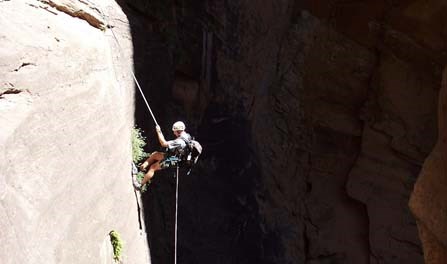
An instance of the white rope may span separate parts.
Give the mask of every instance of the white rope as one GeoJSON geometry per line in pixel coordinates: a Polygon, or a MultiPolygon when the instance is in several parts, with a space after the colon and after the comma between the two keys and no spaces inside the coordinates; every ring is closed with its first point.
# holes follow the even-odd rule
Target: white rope
{"type": "MultiPolygon", "coordinates": [[[[176,198],[175,219],[175,249],[174,264],[177,264],[177,246],[178,230],[177,226],[178,212],[178,195],[179,173],[179,168],[177,165],[176,174],[176,198]]],[[[158,123],[147,101],[143,91],[142,90],[135,75],[133,70],[131,71],[130,71],[133,78],[137,86],[152,117],[156,125],[158,126],[158,123]]],[[[107,23],[107,27],[111,30],[113,36],[122,54],[124,54],[123,50],[114,32],[112,27],[109,23],[104,12],[102,12],[103,14],[104,19],[107,23]]]]}
{"type": "Polygon", "coordinates": [[[177,165],[176,174],[176,201],[175,218],[175,249],[174,264],[177,264],[177,230],[177,226],[178,208],[178,194],[179,176],[179,168],[177,165]]]}
{"type": "MultiPolygon", "coordinates": [[[[151,115],[156,125],[158,126],[158,123],[150,107],[142,89],[135,75],[133,70],[130,71],[130,72],[133,78],[133,79],[137,86],[151,115]]],[[[106,16],[105,11],[104,13],[102,9],[100,6],[103,17],[106,22],[106,27],[109,28],[122,54],[124,54],[123,50],[113,30],[113,27],[109,22],[106,16]]]]}

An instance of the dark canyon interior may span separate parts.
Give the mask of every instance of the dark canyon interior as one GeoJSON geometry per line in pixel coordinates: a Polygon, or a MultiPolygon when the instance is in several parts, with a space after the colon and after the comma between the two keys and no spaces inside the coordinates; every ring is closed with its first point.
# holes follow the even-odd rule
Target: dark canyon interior
{"type": "MultiPolygon", "coordinates": [[[[438,1],[364,1],[266,0],[262,1],[122,0],[120,4],[127,15],[131,25],[136,76],[146,93],[166,137],[171,138],[170,126],[175,121],[184,120],[188,131],[202,143],[204,150],[200,162],[190,175],[180,177],[179,223],[179,263],[328,263],[423,263],[423,254],[415,220],[408,207],[408,201],[424,160],[433,148],[437,138],[437,106],[442,69],[447,57],[445,6],[438,1]]],[[[158,171],[147,192],[143,194],[146,221],[153,264],[171,263],[173,259],[175,188],[174,171],[158,171]]],[[[148,150],[155,150],[158,145],[153,123],[141,98],[136,94],[136,122],[143,129],[148,140],[148,150]]]]}

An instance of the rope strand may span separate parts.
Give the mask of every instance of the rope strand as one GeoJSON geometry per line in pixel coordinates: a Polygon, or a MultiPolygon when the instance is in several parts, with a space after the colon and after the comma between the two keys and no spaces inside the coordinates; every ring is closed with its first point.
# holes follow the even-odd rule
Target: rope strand
{"type": "Polygon", "coordinates": [[[179,176],[179,168],[177,165],[176,176],[176,201],[175,218],[175,249],[174,264],[177,264],[177,230],[177,226],[178,208],[178,194],[179,176]]]}
{"type": "Polygon", "coordinates": [[[176,179],[177,177],[175,188],[175,238],[174,247],[175,245],[174,254],[174,264],[177,264],[177,224],[178,206],[178,165],[177,167],[177,172],[176,179]]]}
{"type": "MultiPolygon", "coordinates": [[[[158,126],[158,123],[147,100],[141,87],[135,75],[133,70],[130,71],[130,72],[133,78],[133,79],[137,86],[142,97],[143,98],[148,110],[149,110],[150,114],[153,119],[156,126],[158,126]]],[[[122,54],[124,54],[123,50],[113,30],[113,26],[111,25],[106,17],[105,13],[102,11],[102,7],[101,10],[103,17],[107,24],[107,28],[109,28],[118,46],[118,47],[122,54]]]]}
{"type": "MultiPolygon", "coordinates": [[[[177,165],[176,174],[176,196],[175,217],[175,249],[174,264],[177,264],[177,249],[178,229],[178,223],[177,225],[178,217],[178,196],[179,174],[179,168],[177,165]]],[[[141,95],[143,98],[148,110],[149,110],[150,114],[153,119],[155,124],[158,126],[158,123],[152,111],[141,87],[135,75],[133,70],[130,71],[130,72],[133,78],[133,79],[137,86],[141,95]]],[[[109,29],[110,29],[115,40],[121,53],[124,54],[123,50],[114,32],[112,27],[109,23],[104,12],[101,9],[101,11],[109,29]]]]}

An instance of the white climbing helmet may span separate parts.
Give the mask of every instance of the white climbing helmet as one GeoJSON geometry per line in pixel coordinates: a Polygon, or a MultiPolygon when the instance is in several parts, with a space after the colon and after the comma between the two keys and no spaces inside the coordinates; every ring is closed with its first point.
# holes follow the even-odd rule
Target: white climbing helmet
{"type": "Polygon", "coordinates": [[[181,121],[178,121],[174,123],[172,127],[172,130],[175,131],[184,131],[186,127],[185,128],[185,124],[181,121]]]}

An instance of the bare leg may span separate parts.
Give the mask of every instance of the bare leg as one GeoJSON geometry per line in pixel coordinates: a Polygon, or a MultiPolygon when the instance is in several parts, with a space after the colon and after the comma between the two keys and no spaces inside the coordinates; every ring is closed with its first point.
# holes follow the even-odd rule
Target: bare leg
{"type": "Polygon", "coordinates": [[[155,172],[156,171],[161,169],[160,162],[161,161],[158,161],[151,165],[149,170],[145,175],[141,183],[141,187],[142,186],[148,182],[153,176],[155,172]]]}
{"type": "Polygon", "coordinates": [[[153,152],[146,161],[142,164],[141,164],[140,168],[141,170],[145,170],[148,166],[153,164],[155,162],[160,161],[164,159],[164,155],[166,155],[162,152],[153,152]]]}

